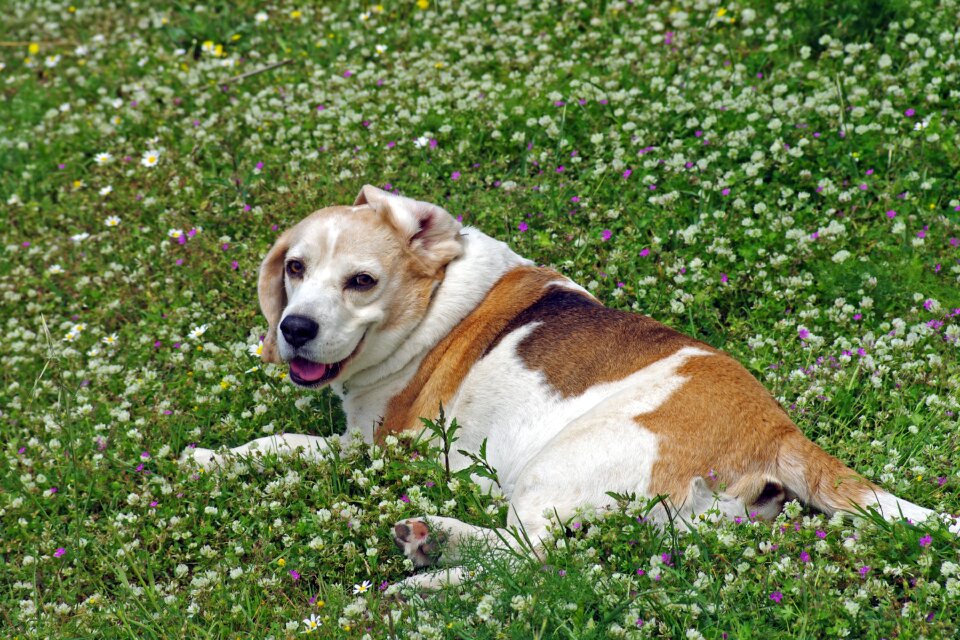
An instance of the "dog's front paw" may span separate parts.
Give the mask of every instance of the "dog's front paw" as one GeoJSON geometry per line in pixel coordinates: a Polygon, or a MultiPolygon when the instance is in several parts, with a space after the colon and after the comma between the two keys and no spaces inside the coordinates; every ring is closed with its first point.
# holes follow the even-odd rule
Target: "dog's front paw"
{"type": "Polygon", "coordinates": [[[415,567],[423,567],[436,564],[441,552],[441,546],[447,536],[441,531],[431,531],[430,527],[423,518],[412,518],[397,523],[394,527],[394,540],[405,556],[411,560],[415,567]]]}
{"type": "Polygon", "coordinates": [[[186,447],[179,458],[179,464],[186,466],[195,466],[207,471],[211,471],[222,466],[223,462],[223,458],[210,449],[195,447],[186,447]]]}

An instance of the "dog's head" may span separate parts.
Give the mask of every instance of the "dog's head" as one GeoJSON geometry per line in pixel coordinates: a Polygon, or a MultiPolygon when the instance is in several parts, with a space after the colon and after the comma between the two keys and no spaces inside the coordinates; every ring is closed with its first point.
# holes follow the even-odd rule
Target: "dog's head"
{"type": "Polygon", "coordinates": [[[288,362],[291,379],[300,386],[319,387],[338,379],[346,380],[351,374],[383,361],[394,352],[425,315],[433,292],[443,277],[446,265],[462,253],[461,225],[441,207],[388,193],[368,185],[363,187],[353,206],[335,206],[316,211],[280,236],[261,264],[258,288],[260,304],[269,326],[262,353],[266,362],[288,362]]]}

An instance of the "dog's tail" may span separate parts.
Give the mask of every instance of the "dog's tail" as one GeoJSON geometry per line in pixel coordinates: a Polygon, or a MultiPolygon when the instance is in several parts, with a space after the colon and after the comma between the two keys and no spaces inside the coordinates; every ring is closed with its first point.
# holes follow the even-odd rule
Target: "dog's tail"
{"type": "Polygon", "coordinates": [[[897,519],[903,517],[916,521],[924,520],[934,512],[890,494],[854,471],[816,445],[795,428],[784,431],[776,461],[776,475],[788,491],[804,502],[830,515],[840,511],[856,513],[870,508],[875,509],[888,519],[897,519]]]}

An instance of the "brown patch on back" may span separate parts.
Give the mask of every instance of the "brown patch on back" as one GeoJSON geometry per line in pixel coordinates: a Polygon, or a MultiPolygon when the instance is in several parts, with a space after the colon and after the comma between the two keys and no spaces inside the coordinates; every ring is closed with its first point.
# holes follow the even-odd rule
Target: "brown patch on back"
{"type": "Polygon", "coordinates": [[[692,357],[677,372],[689,380],[661,406],[654,411],[634,418],[638,424],[659,436],[659,455],[652,472],[650,493],[668,495],[677,502],[684,500],[691,480],[698,476],[710,479],[713,488],[740,499],[747,505],[762,509],[772,501],[783,501],[789,493],[827,512],[850,507],[851,503],[863,504],[873,485],[808,440],[766,389],[737,362],[725,354],[718,352],[708,357],[692,357]]]}
{"type": "Polygon", "coordinates": [[[375,440],[380,443],[388,435],[421,426],[418,418],[436,416],[441,403],[447,404],[476,361],[483,356],[523,311],[535,303],[550,291],[549,284],[563,278],[551,269],[531,267],[518,267],[502,276],[479,305],[444,338],[422,361],[417,372],[404,389],[389,402],[382,426],[375,432],[375,440]]]}
{"type": "Polygon", "coordinates": [[[646,316],[606,308],[594,299],[576,291],[556,287],[518,316],[507,330],[533,322],[542,323],[518,345],[518,353],[528,368],[542,372],[548,383],[564,397],[578,396],[592,386],[621,379],[689,345],[714,353],[712,347],[680,333],[646,316]]]}

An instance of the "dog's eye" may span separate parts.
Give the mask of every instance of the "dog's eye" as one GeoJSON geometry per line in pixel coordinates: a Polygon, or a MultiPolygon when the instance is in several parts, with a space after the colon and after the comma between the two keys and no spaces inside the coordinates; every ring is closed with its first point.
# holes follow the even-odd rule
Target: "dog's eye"
{"type": "Polygon", "coordinates": [[[371,289],[377,284],[377,280],[372,276],[366,273],[358,273],[350,278],[347,282],[347,288],[360,291],[365,291],[371,289]]]}
{"type": "Polygon", "coordinates": [[[305,268],[302,262],[295,260],[291,260],[286,263],[286,271],[288,275],[298,277],[302,275],[305,268]]]}

